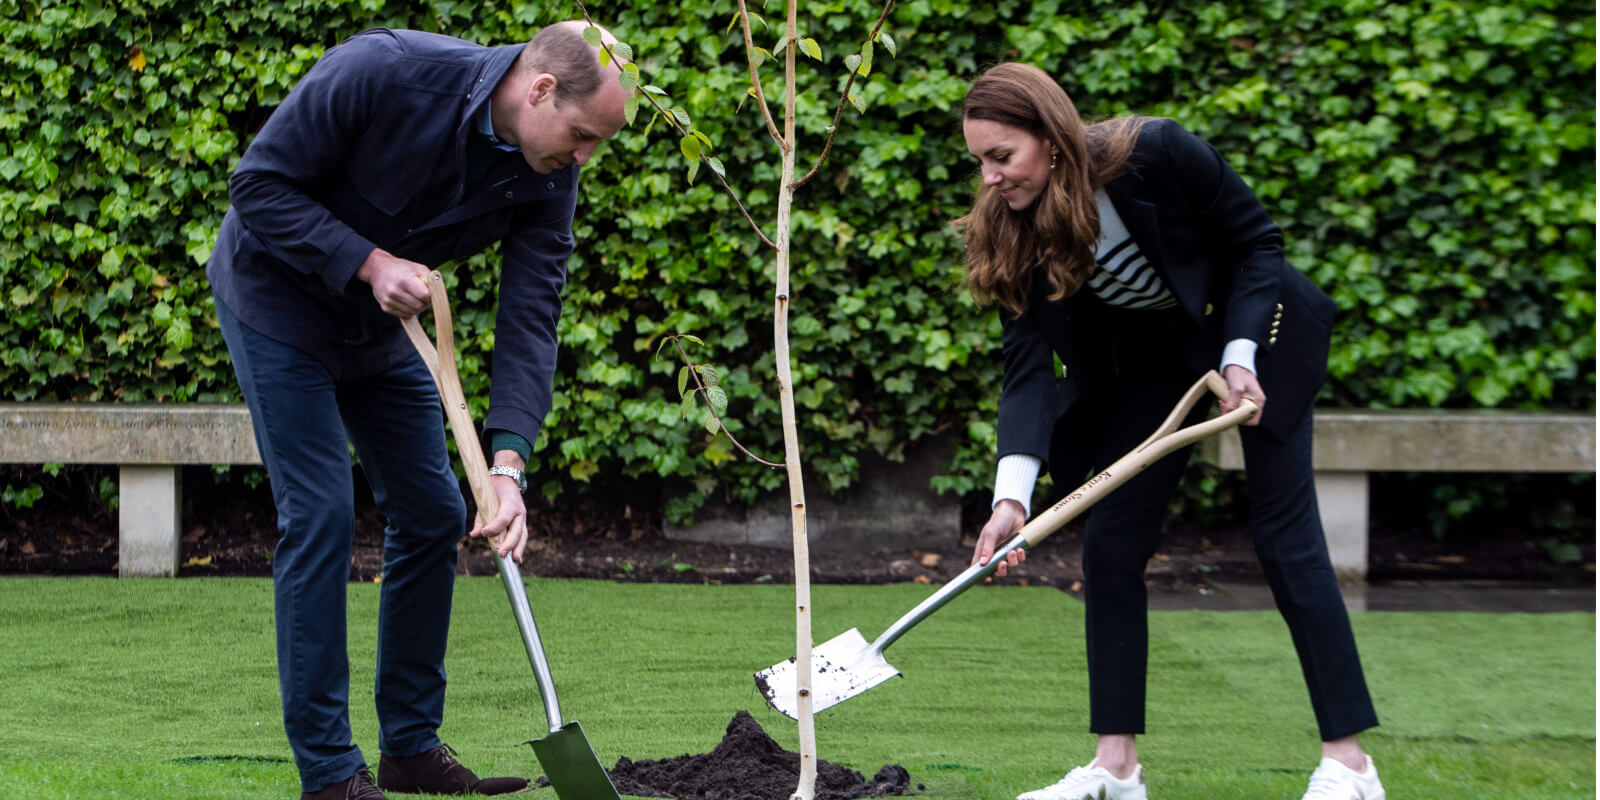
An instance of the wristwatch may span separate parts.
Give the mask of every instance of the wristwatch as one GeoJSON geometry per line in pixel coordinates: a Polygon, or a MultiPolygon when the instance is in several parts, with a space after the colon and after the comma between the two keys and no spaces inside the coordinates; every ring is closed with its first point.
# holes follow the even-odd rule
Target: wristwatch
{"type": "Polygon", "coordinates": [[[527,489],[527,482],[525,477],[523,471],[511,466],[499,465],[494,465],[487,471],[490,476],[500,475],[513,478],[517,483],[519,492],[525,493],[527,489]]]}

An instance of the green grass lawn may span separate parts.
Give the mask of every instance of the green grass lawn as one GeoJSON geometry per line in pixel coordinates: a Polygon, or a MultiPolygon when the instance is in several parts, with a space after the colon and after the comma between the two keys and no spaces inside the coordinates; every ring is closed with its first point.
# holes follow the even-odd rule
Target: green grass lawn
{"type": "MultiPolygon", "coordinates": [[[[291,798],[299,788],[279,718],[269,580],[18,579],[0,581],[0,798],[291,798]]],[[[1595,616],[1368,612],[1353,620],[1383,726],[1365,736],[1392,798],[1595,798],[1595,616]]],[[[887,654],[904,675],[818,717],[819,755],[871,775],[884,763],[903,764],[931,798],[1007,798],[1057,779],[1067,767],[1089,759],[1081,604],[1049,588],[983,587],[968,593],[903,638],[887,654]]],[[[764,706],[750,675],[793,652],[792,587],[619,584],[535,579],[528,592],[547,645],[567,718],[581,720],[603,763],[710,751],[737,709],[747,709],[787,748],[796,749],[795,724],[764,706]]],[[[1140,745],[1152,799],[1298,798],[1318,757],[1315,727],[1284,625],[1274,612],[1154,612],[1148,730],[1140,745]]],[[[459,581],[448,666],[451,688],[443,735],[480,774],[541,775],[526,740],[544,735],[546,717],[501,586],[495,577],[459,581]]],[[[870,639],[930,592],[929,586],[814,587],[817,642],[856,626],[870,639]]],[[[378,585],[350,586],[353,720],[357,741],[376,765],[376,723],[370,700],[378,585]]],[[[555,800],[548,788],[526,796],[555,800]]]]}

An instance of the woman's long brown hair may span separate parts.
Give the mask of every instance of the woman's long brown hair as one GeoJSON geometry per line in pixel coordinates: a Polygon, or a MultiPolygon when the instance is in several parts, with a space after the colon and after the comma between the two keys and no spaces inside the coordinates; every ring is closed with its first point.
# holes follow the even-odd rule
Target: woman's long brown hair
{"type": "Polygon", "coordinates": [[[971,211],[952,224],[964,234],[968,290],[980,305],[994,300],[1013,314],[1022,314],[1035,279],[1044,277],[1052,302],[1076,293],[1096,265],[1094,248],[1100,229],[1094,193],[1126,169],[1140,131],[1149,118],[1125,117],[1086,126],[1065,91],[1044,71],[1029,65],[1008,62],[989,69],[975,83],[964,100],[962,119],[981,119],[1020,128],[1052,145],[1058,157],[1049,180],[1032,207],[1013,212],[995,187],[980,184],[971,211]]]}

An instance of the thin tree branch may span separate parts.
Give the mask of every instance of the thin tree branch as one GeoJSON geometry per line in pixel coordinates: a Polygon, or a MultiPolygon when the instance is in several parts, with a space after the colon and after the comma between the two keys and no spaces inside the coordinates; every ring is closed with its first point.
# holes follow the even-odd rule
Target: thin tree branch
{"type": "MultiPolygon", "coordinates": [[[[791,188],[798,189],[810,180],[820,169],[827,159],[839,128],[844,108],[848,101],[850,90],[860,67],[856,70],[852,70],[842,93],[834,118],[832,126],[829,131],[821,154],[809,172],[791,184],[791,188]]],[[[866,40],[869,44],[876,39],[894,3],[894,0],[885,0],[885,4],[875,25],[866,40]]]]}
{"type": "MultiPolygon", "coordinates": [[[[753,230],[764,244],[775,251],[779,246],[767,237],[735,191],[723,176],[716,169],[710,169],[711,173],[716,176],[726,192],[734,202],[753,230]]],[[[667,109],[663,109],[650,92],[641,91],[637,93],[643,96],[680,136],[690,135],[667,109]]],[[[610,45],[602,41],[601,46],[615,64],[621,65],[624,61],[618,58],[610,45]]],[[[584,20],[594,27],[600,27],[592,19],[582,0],[577,1],[584,20]]],[[[702,153],[699,159],[709,164],[709,157],[702,153]]]]}
{"type": "Polygon", "coordinates": [[[781,462],[771,462],[756,455],[739,442],[717,413],[715,407],[711,402],[706,387],[696,366],[690,359],[682,345],[680,336],[674,335],[670,337],[683,363],[688,366],[696,384],[695,392],[701,395],[704,400],[712,418],[716,420],[722,432],[726,433],[733,445],[746,455],[764,466],[774,469],[782,468],[786,466],[781,462]]]}
{"type": "Polygon", "coordinates": [[[784,140],[764,98],[758,73],[758,57],[755,52],[745,0],[738,0],[739,16],[753,91],[757,100],[770,135],[785,151],[793,145],[784,140]]]}

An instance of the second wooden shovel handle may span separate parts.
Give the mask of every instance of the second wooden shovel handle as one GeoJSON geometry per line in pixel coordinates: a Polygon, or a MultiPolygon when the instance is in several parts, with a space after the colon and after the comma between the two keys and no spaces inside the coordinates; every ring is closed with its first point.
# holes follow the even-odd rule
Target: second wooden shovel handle
{"type": "Polygon", "coordinates": [[[1209,392],[1222,401],[1228,398],[1227,382],[1215,371],[1207,371],[1187,392],[1155,432],[1141,444],[1035,517],[1018,533],[1030,548],[1046,538],[1097,501],[1105,494],[1168,454],[1219,431],[1242,423],[1256,413],[1257,407],[1246,399],[1233,411],[1184,428],[1179,427],[1202,397],[1209,392]]]}

